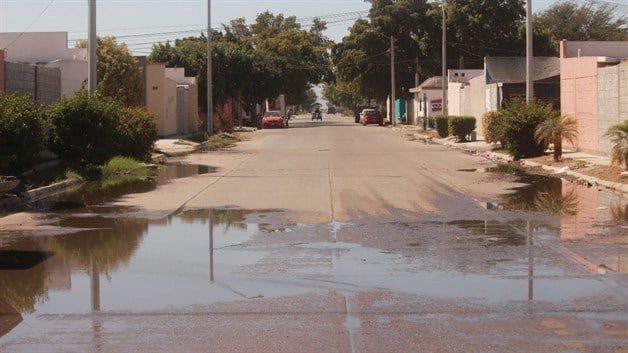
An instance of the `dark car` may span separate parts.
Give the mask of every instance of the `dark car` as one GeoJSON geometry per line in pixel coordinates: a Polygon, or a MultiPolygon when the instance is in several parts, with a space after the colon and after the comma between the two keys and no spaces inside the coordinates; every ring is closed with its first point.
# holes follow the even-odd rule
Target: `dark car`
{"type": "Polygon", "coordinates": [[[360,114],[360,123],[365,126],[369,124],[377,124],[381,126],[384,124],[382,114],[378,111],[374,109],[364,109],[360,114]]]}

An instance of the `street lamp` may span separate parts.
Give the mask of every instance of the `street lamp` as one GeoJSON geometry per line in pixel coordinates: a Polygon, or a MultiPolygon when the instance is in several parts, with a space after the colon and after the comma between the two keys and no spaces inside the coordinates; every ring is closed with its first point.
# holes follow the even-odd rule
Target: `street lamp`
{"type": "Polygon", "coordinates": [[[532,73],[533,69],[533,38],[532,34],[533,30],[532,19],[532,0],[527,0],[526,3],[526,102],[530,102],[534,95],[533,88],[533,77],[532,73]]]}
{"type": "Polygon", "coordinates": [[[445,0],[442,1],[440,6],[442,10],[442,116],[448,116],[447,107],[447,78],[446,57],[447,53],[446,46],[446,23],[445,0]]]}
{"type": "Polygon", "coordinates": [[[97,47],[96,26],[96,0],[88,0],[88,16],[89,20],[88,31],[88,78],[88,86],[89,94],[91,95],[95,93],[97,88],[97,52],[96,45],[97,47]]]}
{"type": "Polygon", "coordinates": [[[207,28],[208,32],[207,39],[207,103],[206,126],[206,130],[209,135],[213,135],[213,109],[212,68],[212,40],[211,17],[211,0],[207,0],[207,28]]]}

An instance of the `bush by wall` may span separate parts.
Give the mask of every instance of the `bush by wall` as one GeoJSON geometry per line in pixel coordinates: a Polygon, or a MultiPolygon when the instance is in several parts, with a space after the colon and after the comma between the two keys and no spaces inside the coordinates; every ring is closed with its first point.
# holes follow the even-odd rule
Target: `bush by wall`
{"type": "Polygon", "coordinates": [[[73,97],[63,99],[49,108],[47,115],[50,131],[50,147],[52,151],[58,154],[61,159],[70,164],[82,167],[89,165],[102,165],[118,153],[120,146],[120,140],[117,126],[122,108],[120,104],[108,98],[90,95],[86,92],[81,92],[73,97]]]}
{"type": "Polygon", "coordinates": [[[157,136],[156,117],[142,108],[137,107],[135,108],[123,108],[118,126],[118,131],[120,139],[120,154],[139,160],[149,160],[151,151],[157,136]]]}
{"type": "Polygon", "coordinates": [[[487,112],[482,115],[483,129],[483,133],[486,143],[492,143],[501,142],[504,146],[503,137],[503,128],[502,124],[503,120],[500,116],[500,112],[487,112]]]}
{"type": "Polygon", "coordinates": [[[66,98],[51,107],[47,113],[50,129],[50,146],[53,152],[57,153],[61,159],[70,164],[82,167],[93,165],[102,165],[115,156],[126,156],[141,160],[147,160],[157,135],[156,120],[154,116],[141,108],[125,108],[121,103],[110,98],[80,92],[72,98],[66,98]]]}
{"type": "Polygon", "coordinates": [[[438,133],[439,137],[444,138],[448,136],[449,132],[449,121],[448,117],[441,116],[437,116],[435,119],[437,133],[438,133]]]}
{"type": "Polygon", "coordinates": [[[5,95],[0,93],[0,174],[5,175],[15,175],[30,169],[34,164],[36,154],[40,151],[44,137],[44,126],[42,118],[42,112],[39,106],[31,102],[29,96],[5,95]]]}
{"type": "Polygon", "coordinates": [[[465,142],[468,135],[475,130],[476,126],[476,118],[472,116],[450,116],[448,130],[449,134],[455,136],[459,142],[465,142]]]}
{"type": "Polygon", "coordinates": [[[536,101],[532,101],[528,103],[521,101],[513,101],[507,103],[506,107],[502,110],[500,114],[503,119],[503,138],[510,155],[516,160],[527,156],[527,158],[541,156],[544,152],[545,146],[541,143],[537,142],[534,135],[536,127],[555,113],[551,104],[546,104],[536,101]]]}

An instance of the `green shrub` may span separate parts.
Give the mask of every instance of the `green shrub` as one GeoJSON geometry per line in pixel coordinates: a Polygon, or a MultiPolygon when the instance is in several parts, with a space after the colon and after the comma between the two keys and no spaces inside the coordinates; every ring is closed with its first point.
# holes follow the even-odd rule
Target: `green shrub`
{"type": "Polygon", "coordinates": [[[449,126],[448,117],[444,116],[437,116],[435,119],[437,133],[438,133],[439,137],[444,138],[448,136],[449,130],[449,126]]]}
{"type": "Polygon", "coordinates": [[[112,157],[118,154],[120,143],[118,128],[118,123],[122,109],[120,104],[108,98],[90,95],[83,91],[71,98],[65,98],[50,107],[47,113],[50,131],[50,149],[59,155],[61,159],[72,165],[84,166],[91,165],[100,165],[106,162],[112,157]]]}
{"type": "Polygon", "coordinates": [[[503,135],[503,120],[499,112],[487,112],[482,116],[483,128],[483,133],[486,143],[492,143],[501,142],[504,146],[503,135]]]}
{"type": "Polygon", "coordinates": [[[146,160],[150,159],[150,152],[153,148],[154,142],[157,138],[157,134],[156,119],[154,115],[146,111],[144,108],[137,107],[135,108],[123,108],[118,125],[118,131],[120,139],[120,148],[119,152],[123,155],[139,160],[146,160]]]}
{"type": "Polygon", "coordinates": [[[468,135],[475,130],[476,126],[476,118],[472,116],[450,116],[448,130],[449,134],[455,136],[459,142],[465,142],[468,135]]]}
{"type": "Polygon", "coordinates": [[[44,136],[44,127],[41,110],[39,106],[31,102],[28,96],[6,95],[0,93],[0,174],[11,175],[15,175],[31,168],[35,162],[35,155],[40,152],[44,136]]]}
{"type": "Polygon", "coordinates": [[[528,158],[540,156],[544,153],[545,148],[544,144],[537,142],[535,138],[535,131],[538,125],[550,117],[555,114],[551,104],[546,104],[536,101],[532,101],[528,103],[521,101],[509,102],[500,114],[503,119],[503,140],[510,155],[516,160],[524,157],[528,158]]]}

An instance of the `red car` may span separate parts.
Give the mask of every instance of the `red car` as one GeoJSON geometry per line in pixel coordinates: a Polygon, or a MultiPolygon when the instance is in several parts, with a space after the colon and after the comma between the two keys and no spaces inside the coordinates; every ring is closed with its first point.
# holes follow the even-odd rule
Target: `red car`
{"type": "Polygon", "coordinates": [[[377,124],[381,126],[384,124],[382,115],[379,111],[372,109],[365,109],[361,112],[360,117],[360,123],[365,126],[369,124],[377,124]]]}
{"type": "Polygon", "coordinates": [[[280,111],[266,111],[262,119],[262,127],[263,129],[272,128],[282,128],[287,127],[284,119],[282,116],[280,111]]]}

